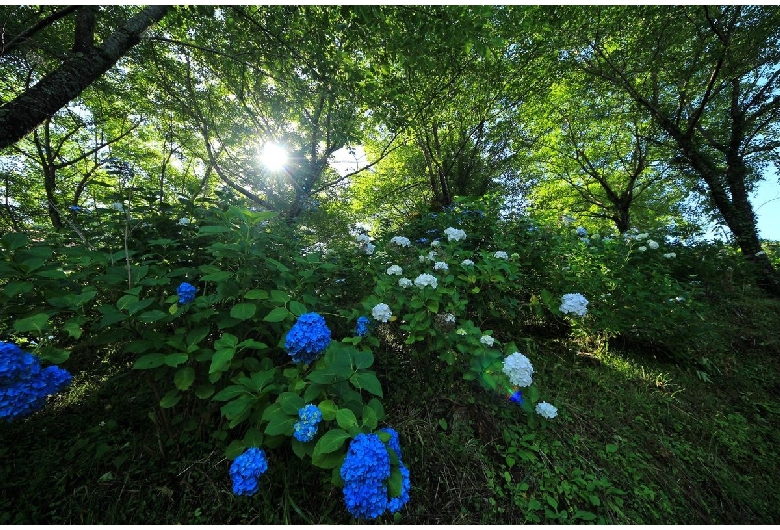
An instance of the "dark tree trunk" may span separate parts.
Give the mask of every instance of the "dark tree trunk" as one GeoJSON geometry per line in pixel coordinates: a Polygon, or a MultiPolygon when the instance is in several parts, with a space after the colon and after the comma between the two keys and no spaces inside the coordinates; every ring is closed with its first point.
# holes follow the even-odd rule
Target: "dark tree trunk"
{"type": "MultiPolygon", "coordinates": [[[[135,45],[140,41],[141,34],[152,25],[162,19],[169,10],[171,6],[148,6],[111,35],[100,48],[87,47],[72,55],[57,69],[47,75],[35,85],[14,99],[0,107],[0,150],[13,145],[66,105],[109,69],[135,45]]],[[[85,10],[78,21],[81,28],[90,28],[90,11],[85,10]]],[[[81,35],[77,38],[76,47],[83,48],[89,40],[89,35],[81,35]]]]}

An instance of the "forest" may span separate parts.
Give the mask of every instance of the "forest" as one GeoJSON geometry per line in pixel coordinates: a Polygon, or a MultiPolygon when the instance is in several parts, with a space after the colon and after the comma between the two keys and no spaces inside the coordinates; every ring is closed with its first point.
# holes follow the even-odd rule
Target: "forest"
{"type": "Polygon", "coordinates": [[[760,237],[756,214],[780,206],[754,200],[757,188],[780,172],[780,7],[742,5],[620,6],[338,5],[140,6],[2,5],[0,20],[0,524],[780,524],[780,457],[780,242],[760,237]]]}

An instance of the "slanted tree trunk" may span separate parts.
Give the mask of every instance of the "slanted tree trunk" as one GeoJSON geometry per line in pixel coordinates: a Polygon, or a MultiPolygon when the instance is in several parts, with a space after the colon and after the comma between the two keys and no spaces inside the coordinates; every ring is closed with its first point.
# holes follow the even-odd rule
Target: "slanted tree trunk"
{"type": "Polygon", "coordinates": [[[89,34],[94,28],[93,12],[91,8],[79,13],[77,27],[80,31],[74,40],[74,47],[77,51],[69,56],[61,66],[44,77],[36,84],[15,98],[0,107],[0,150],[13,145],[66,105],[108,70],[134,46],[139,42],[143,32],[164,17],[171,6],[149,6],[127,21],[125,25],[119,28],[98,48],[91,45],[93,35],[89,34]]]}

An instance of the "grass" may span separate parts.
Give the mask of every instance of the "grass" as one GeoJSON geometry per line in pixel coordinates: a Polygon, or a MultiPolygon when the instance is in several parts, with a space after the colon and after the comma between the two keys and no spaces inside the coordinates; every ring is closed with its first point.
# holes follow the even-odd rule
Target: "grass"
{"type": "MultiPolygon", "coordinates": [[[[386,516],[379,523],[432,524],[604,523],[615,524],[771,524],[780,522],[780,494],[774,484],[780,468],[777,450],[780,440],[780,302],[737,290],[712,301],[709,313],[702,316],[704,333],[693,334],[677,356],[659,355],[654,347],[633,342],[582,340],[547,332],[534,335],[536,379],[547,400],[559,408],[561,415],[542,429],[529,429],[521,410],[504,398],[447,375],[435,361],[412,361],[407,352],[389,342],[377,354],[376,370],[385,387],[388,422],[400,433],[405,461],[412,473],[412,499],[396,519],[386,516]]],[[[238,499],[231,494],[223,440],[211,438],[205,428],[211,416],[171,417],[168,429],[147,382],[122,359],[80,352],[65,366],[77,375],[70,391],[53,399],[45,410],[23,421],[0,425],[0,524],[248,524],[350,524],[340,491],[329,484],[329,474],[299,461],[289,449],[268,450],[270,466],[258,496],[238,499]]]]}

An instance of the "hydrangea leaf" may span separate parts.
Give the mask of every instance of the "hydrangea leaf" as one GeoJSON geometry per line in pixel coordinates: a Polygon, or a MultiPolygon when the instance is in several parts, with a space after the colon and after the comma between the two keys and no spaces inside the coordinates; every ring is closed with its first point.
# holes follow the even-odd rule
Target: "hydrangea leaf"
{"type": "Polygon", "coordinates": [[[338,410],[338,406],[331,400],[323,400],[318,406],[323,415],[323,420],[330,421],[336,418],[336,414],[338,410]]]}
{"type": "Polygon", "coordinates": [[[297,410],[295,416],[288,415],[278,403],[275,408],[273,405],[268,407],[263,415],[263,419],[269,422],[264,431],[268,436],[280,435],[284,435],[288,436],[292,434],[295,422],[298,421],[297,410]]]}
{"type": "Polygon", "coordinates": [[[340,449],[351,436],[345,431],[341,429],[331,429],[320,438],[315,446],[313,455],[314,457],[325,454],[332,453],[340,449]]]}
{"type": "Polygon", "coordinates": [[[161,399],[160,404],[161,408],[170,408],[176,405],[180,400],[182,396],[178,390],[171,390],[161,399]]]}
{"type": "Polygon", "coordinates": [[[190,388],[193,383],[195,379],[195,371],[193,367],[188,366],[179,369],[174,376],[174,383],[176,387],[180,390],[186,390],[190,388]]]}
{"type": "Polygon", "coordinates": [[[211,365],[209,369],[209,374],[224,371],[228,368],[235,354],[235,349],[231,348],[224,348],[216,351],[213,356],[211,365]]]}
{"type": "Polygon", "coordinates": [[[245,299],[250,300],[265,300],[269,298],[268,292],[264,290],[260,289],[253,289],[248,291],[244,296],[245,299]]]}
{"type": "Polygon", "coordinates": [[[372,352],[367,350],[362,351],[357,351],[354,356],[355,358],[355,365],[357,369],[366,369],[373,365],[374,360],[374,356],[372,352]]]}
{"type": "Polygon", "coordinates": [[[308,312],[306,306],[299,302],[292,300],[289,305],[290,310],[293,315],[297,317],[308,312]]]}
{"type": "Polygon", "coordinates": [[[136,360],[133,366],[133,369],[149,369],[156,368],[165,364],[166,355],[159,353],[152,353],[143,356],[136,360]]]}
{"type": "Polygon", "coordinates": [[[230,315],[231,317],[236,318],[240,320],[246,320],[254,316],[258,307],[253,303],[240,303],[235,305],[231,308],[230,315]]]}
{"type": "Polygon", "coordinates": [[[379,397],[383,397],[381,385],[374,372],[355,372],[349,379],[350,383],[358,390],[365,390],[379,397]]]}
{"type": "Polygon", "coordinates": [[[401,496],[402,491],[402,484],[403,478],[401,473],[399,469],[393,466],[390,476],[388,480],[388,494],[389,498],[393,498],[401,496]]]}
{"type": "Polygon", "coordinates": [[[188,360],[188,356],[186,353],[176,352],[178,353],[173,353],[165,355],[165,364],[171,367],[176,367],[188,360]]]}
{"type": "Polygon", "coordinates": [[[336,413],[336,419],[337,423],[342,429],[349,430],[357,425],[357,419],[354,413],[350,409],[346,408],[340,408],[336,413]]]}
{"type": "Polygon", "coordinates": [[[280,394],[276,401],[285,413],[291,415],[297,415],[299,409],[305,405],[303,398],[299,395],[293,392],[285,392],[280,394]]]}
{"type": "Polygon", "coordinates": [[[284,307],[276,307],[269,312],[264,318],[263,320],[267,322],[280,322],[288,318],[292,314],[284,307]]]}
{"type": "Polygon", "coordinates": [[[21,333],[34,331],[40,333],[45,329],[49,316],[45,313],[40,313],[27,318],[16,320],[13,326],[14,330],[21,333]]]}

